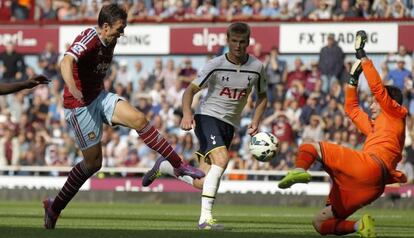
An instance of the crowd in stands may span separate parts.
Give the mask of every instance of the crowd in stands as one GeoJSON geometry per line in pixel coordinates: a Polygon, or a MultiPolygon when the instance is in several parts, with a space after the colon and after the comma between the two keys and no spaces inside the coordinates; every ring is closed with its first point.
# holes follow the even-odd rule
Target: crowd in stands
{"type": "MultiPolygon", "coordinates": [[[[319,20],[332,20],[339,21],[347,18],[380,19],[402,19],[414,17],[414,5],[412,0],[118,0],[117,2],[127,8],[129,20],[146,20],[157,21],[172,20],[176,21],[191,20],[220,20],[224,21],[239,20],[264,20],[268,19],[291,20],[299,21],[304,19],[319,20]]],[[[33,20],[70,21],[81,21],[88,20],[95,21],[102,5],[114,2],[107,0],[5,0],[0,2],[0,20],[5,21],[33,20]]]]}

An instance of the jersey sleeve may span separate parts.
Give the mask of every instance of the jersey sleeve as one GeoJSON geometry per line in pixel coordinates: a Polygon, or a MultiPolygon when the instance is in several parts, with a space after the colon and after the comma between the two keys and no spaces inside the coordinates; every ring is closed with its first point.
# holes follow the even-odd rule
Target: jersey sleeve
{"type": "Polygon", "coordinates": [[[65,53],[65,55],[70,55],[75,58],[76,62],[84,56],[88,54],[88,52],[92,51],[95,46],[96,46],[94,38],[98,36],[94,28],[88,28],[77,36],[72,44],[65,53]]]}
{"type": "Polygon", "coordinates": [[[400,105],[394,100],[390,97],[386,89],[382,83],[381,79],[371,60],[367,60],[362,62],[362,66],[364,74],[366,78],[372,93],[379,104],[382,110],[386,113],[394,117],[400,118],[404,118],[408,112],[406,108],[400,105]]]}
{"type": "Polygon", "coordinates": [[[267,93],[267,84],[268,80],[267,79],[267,75],[265,71],[265,68],[262,64],[261,67],[259,76],[260,74],[259,78],[260,77],[257,81],[257,84],[255,86],[255,90],[257,95],[264,94],[262,93],[267,93]]]}
{"type": "Polygon", "coordinates": [[[372,125],[372,121],[369,118],[368,114],[363,111],[359,106],[357,93],[357,89],[356,88],[346,87],[345,106],[345,111],[347,115],[355,125],[363,134],[367,136],[371,133],[373,124],[372,125]]]}
{"type": "Polygon", "coordinates": [[[202,89],[202,88],[206,88],[208,85],[208,81],[211,80],[212,77],[214,77],[215,68],[215,64],[211,61],[209,61],[202,69],[197,75],[196,79],[193,80],[192,83],[194,85],[202,89]]]}

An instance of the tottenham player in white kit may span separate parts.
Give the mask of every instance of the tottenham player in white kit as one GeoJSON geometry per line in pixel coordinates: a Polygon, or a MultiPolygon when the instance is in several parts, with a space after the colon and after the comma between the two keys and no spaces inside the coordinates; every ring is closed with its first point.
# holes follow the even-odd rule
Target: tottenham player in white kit
{"type": "MultiPolygon", "coordinates": [[[[232,140],[235,128],[239,127],[241,114],[243,109],[252,90],[254,88],[257,96],[257,100],[253,117],[246,133],[253,135],[257,133],[259,122],[265,110],[267,103],[267,80],[262,63],[253,56],[247,54],[246,50],[249,44],[250,32],[249,25],[238,22],[230,25],[227,30],[227,41],[229,48],[229,53],[210,60],[204,67],[199,75],[189,86],[184,93],[182,102],[183,106],[183,117],[181,123],[181,128],[186,131],[194,129],[200,143],[200,147],[197,153],[201,168],[206,174],[205,178],[195,180],[187,176],[179,176],[178,178],[202,190],[201,213],[198,225],[198,229],[223,229],[222,225],[218,224],[212,216],[212,209],[222,175],[229,161],[228,149],[232,140]],[[195,94],[204,88],[208,88],[207,95],[200,104],[194,116],[191,109],[191,105],[195,94]]],[[[174,175],[168,162],[163,159],[159,159],[154,167],[144,176],[143,185],[148,187],[159,175],[164,173],[174,175]]]]}

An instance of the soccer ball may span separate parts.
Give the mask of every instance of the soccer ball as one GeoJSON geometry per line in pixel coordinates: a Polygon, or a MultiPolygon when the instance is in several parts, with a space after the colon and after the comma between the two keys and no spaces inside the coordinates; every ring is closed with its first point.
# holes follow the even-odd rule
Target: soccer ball
{"type": "Polygon", "coordinates": [[[278,145],[278,140],[273,134],[266,132],[260,132],[258,133],[252,137],[249,146],[249,150],[253,157],[259,161],[263,162],[267,162],[271,160],[276,154],[277,153],[279,144],[278,145]]]}

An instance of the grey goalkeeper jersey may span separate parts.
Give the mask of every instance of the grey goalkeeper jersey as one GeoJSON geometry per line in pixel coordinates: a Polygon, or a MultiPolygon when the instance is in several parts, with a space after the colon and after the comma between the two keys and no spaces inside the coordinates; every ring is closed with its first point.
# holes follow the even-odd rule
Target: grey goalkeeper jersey
{"type": "Polygon", "coordinates": [[[253,56],[249,55],[247,62],[241,65],[237,65],[229,61],[226,54],[208,61],[197,77],[192,83],[200,88],[208,88],[207,94],[202,100],[195,114],[208,115],[228,123],[235,127],[239,127],[242,111],[246,104],[248,97],[254,86],[257,95],[267,92],[267,78],[265,73],[263,63],[253,56]]]}

